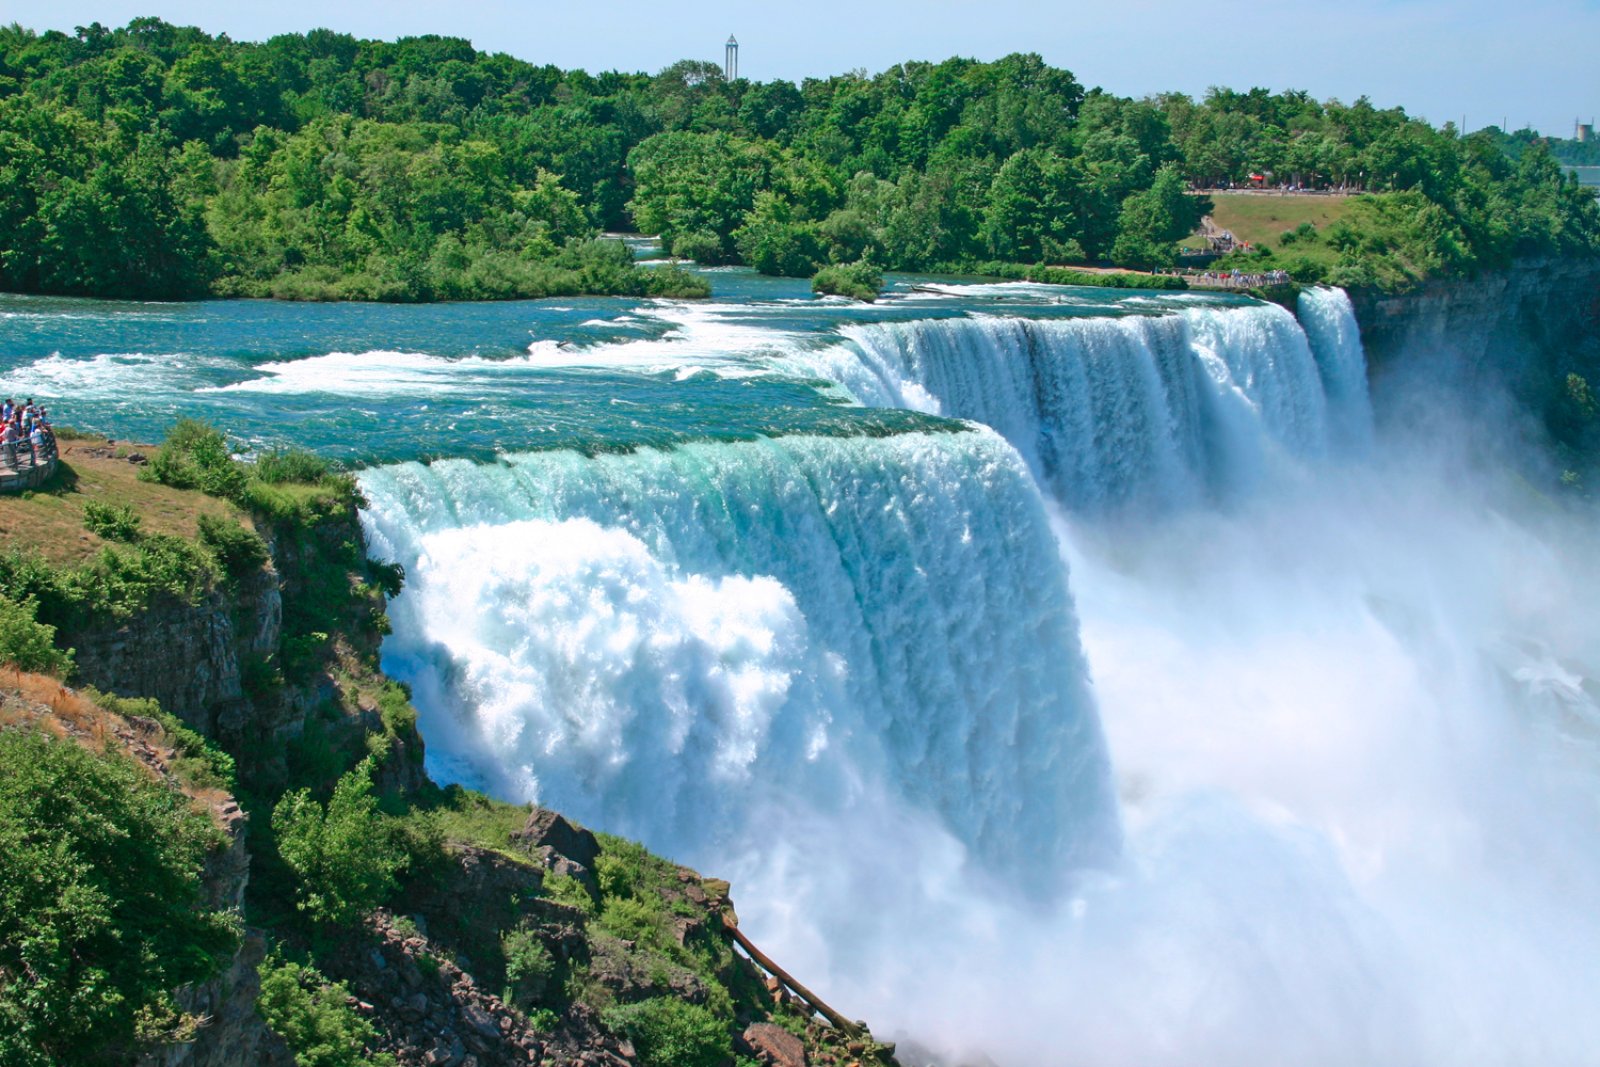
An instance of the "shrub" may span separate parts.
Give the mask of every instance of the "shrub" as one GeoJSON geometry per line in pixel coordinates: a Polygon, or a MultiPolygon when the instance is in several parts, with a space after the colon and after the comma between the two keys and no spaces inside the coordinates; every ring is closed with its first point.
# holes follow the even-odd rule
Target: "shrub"
{"type": "Polygon", "coordinates": [[[303,449],[291,448],[261,453],[256,459],[252,469],[254,477],[269,484],[295,483],[317,485],[336,473],[334,465],[327,459],[303,449]]]}
{"type": "Polygon", "coordinates": [[[881,293],[885,283],[880,270],[868,261],[860,260],[854,263],[830,266],[818,271],[812,281],[813,291],[820,294],[837,295],[872,303],[881,293]]]}
{"type": "Polygon", "coordinates": [[[391,734],[409,733],[415,728],[417,717],[416,709],[411,704],[408,689],[401,683],[387,680],[378,692],[377,701],[381,718],[386,731],[391,734]]]}
{"type": "Polygon", "coordinates": [[[258,534],[238,523],[214,516],[202,514],[198,520],[198,535],[200,542],[208,548],[228,576],[238,579],[258,570],[269,561],[270,555],[266,544],[258,534]]]}
{"type": "Polygon", "coordinates": [[[12,665],[26,671],[65,675],[72,670],[73,653],[55,647],[55,627],[37,621],[37,604],[31,599],[15,600],[0,593],[0,663],[12,665]]]}
{"type": "Polygon", "coordinates": [[[284,1040],[294,1054],[297,1067],[393,1067],[397,1060],[389,1053],[367,1053],[378,1037],[377,1030],[348,1004],[349,992],[344,984],[327,980],[316,969],[272,956],[260,968],[261,987],[256,1006],[265,1023],[284,1040]]]}
{"type": "Polygon", "coordinates": [[[392,599],[398,596],[402,590],[405,576],[404,566],[397,562],[382,562],[369,559],[366,564],[367,579],[385,598],[392,599]]]}
{"type": "Polygon", "coordinates": [[[180,489],[198,489],[210,495],[237,501],[243,496],[248,479],[244,470],[233,458],[225,437],[219,430],[204,421],[181,418],[170,430],[164,442],[151,461],[140,473],[139,477],[180,489]]]}
{"type": "Polygon", "coordinates": [[[185,798],[124,756],[93,751],[34,731],[0,731],[0,1026],[0,1063],[45,1067],[52,1064],[94,1065],[133,1062],[143,1049],[191,1034],[194,1024],[174,1006],[170,990],[211,977],[238,943],[238,923],[232,913],[208,910],[201,899],[200,873],[205,855],[218,841],[217,831],[185,798]]]}
{"type": "Polygon", "coordinates": [[[505,962],[506,988],[503,997],[507,1002],[525,1011],[540,1003],[552,988],[556,972],[556,961],[534,931],[522,926],[502,934],[501,947],[505,962]]]}
{"type": "Polygon", "coordinates": [[[347,926],[386,901],[398,887],[396,877],[408,859],[386,817],[380,814],[372,790],[373,761],[370,756],[340,778],[326,807],[316,802],[305,788],[285,795],[273,811],[272,823],[281,856],[298,877],[298,907],[318,923],[347,926]]]}
{"type": "Polygon", "coordinates": [[[92,533],[106,540],[130,543],[137,541],[140,536],[140,518],[130,505],[112,506],[89,500],[84,506],[84,526],[92,533]]]}
{"type": "Polygon", "coordinates": [[[732,1045],[727,1026],[705,1007],[670,997],[659,997],[633,1004],[609,1008],[602,1015],[602,1020],[609,1029],[626,1037],[635,1044],[642,1067],[720,1067],[732,1058],[732,1045]]]}
{"type": "Polygon", "coordinates": [[[707,264],[715,264],[723,261],[724,255],[721,239],[714,233],[707,231],[696,231],[676,235],[671,242],[670,252],[671,256],[707,264]]]}

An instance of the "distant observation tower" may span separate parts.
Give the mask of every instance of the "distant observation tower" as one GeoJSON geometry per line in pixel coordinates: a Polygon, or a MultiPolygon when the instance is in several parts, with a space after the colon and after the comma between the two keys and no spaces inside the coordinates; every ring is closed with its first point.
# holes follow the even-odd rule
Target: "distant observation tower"
{"type": "Polygon", "coordinates": [[[724,73],[726,82],[734,82],[738,77],[738,42],[731,33],[725,47],[725,64],[724,73]]]}

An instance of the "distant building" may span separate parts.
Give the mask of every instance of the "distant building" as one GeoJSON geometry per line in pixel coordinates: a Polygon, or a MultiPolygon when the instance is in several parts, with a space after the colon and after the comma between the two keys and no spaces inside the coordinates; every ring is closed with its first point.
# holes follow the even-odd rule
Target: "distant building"
{"type": "Polygon", "coordinates": [[[738,76],[738,42],[731,33],[725,47],[725,79],[729,82],[735,81],[738,76]]]}
{"type": "Polygon", "coordinates": [[[1593,118],[1590,124],[1583,124],[1575,120],[1575,130],[1574,139],[1582,144],[1593,139],[1595,135],[1594,130],[1595,124],[1593,118]]]}

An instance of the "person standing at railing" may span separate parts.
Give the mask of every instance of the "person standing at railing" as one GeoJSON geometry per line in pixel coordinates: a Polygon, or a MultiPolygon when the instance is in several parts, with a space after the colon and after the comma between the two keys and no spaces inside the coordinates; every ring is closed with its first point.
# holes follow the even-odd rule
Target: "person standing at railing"
{"type": "Polygon", "coordinates": [[[20,435],[16,420],[8,420],[0,431],[0,455],[3,455],[5,463],[14,470],[17,469],[17,447],[20,435]]]}
{"type": "Polygon", "coordinates": [[[48,449],[51,439],[42,418],[35,418],[29,438],[29,443],[34,467],[39,466],[48,456],[48,449]]]}

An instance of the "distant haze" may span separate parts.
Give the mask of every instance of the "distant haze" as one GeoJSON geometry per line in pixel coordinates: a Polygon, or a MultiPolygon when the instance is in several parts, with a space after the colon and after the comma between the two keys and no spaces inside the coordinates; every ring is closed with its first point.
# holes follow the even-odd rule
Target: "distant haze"
{"type": "Polygon", "coordinates": [[[1600,38],[1600,0],[1345,0],[1218,3],[1136,0],[1096,4],[1049,3],[1042,0],[881,0],[877,4],[828,0],[783,5],[715,0],[684,5],[624,0],[584,4],[495,0],[466,3],[280,0],[222,5],[194,0],[24,0],[0,7],[0,18],[33,28],[70,30],[97,20],[111,27],[146,14],[247,40],[322,27],[378,39],[430,33],[470,38],[477,47],[567,68],[655,71],[680,58],[722,59],[722,45],[731,31],[741,43],[741,74],[752,79],[801,79],[863,68],[873,73],[904,60],[966,55],[988,60],[1015,51],[1036,51],[1086,84],[1134,97],[1172,89],[1199,95],[1210,85],[1306,89],[1319,99],[1369,96],[1377,106],[1399,106],[1438,125],[1465,120],[1469,130],[1503,123],[1570,138],[1575,118],[1600,114],[1600,73],[1592,47],[1600,38]]]}

